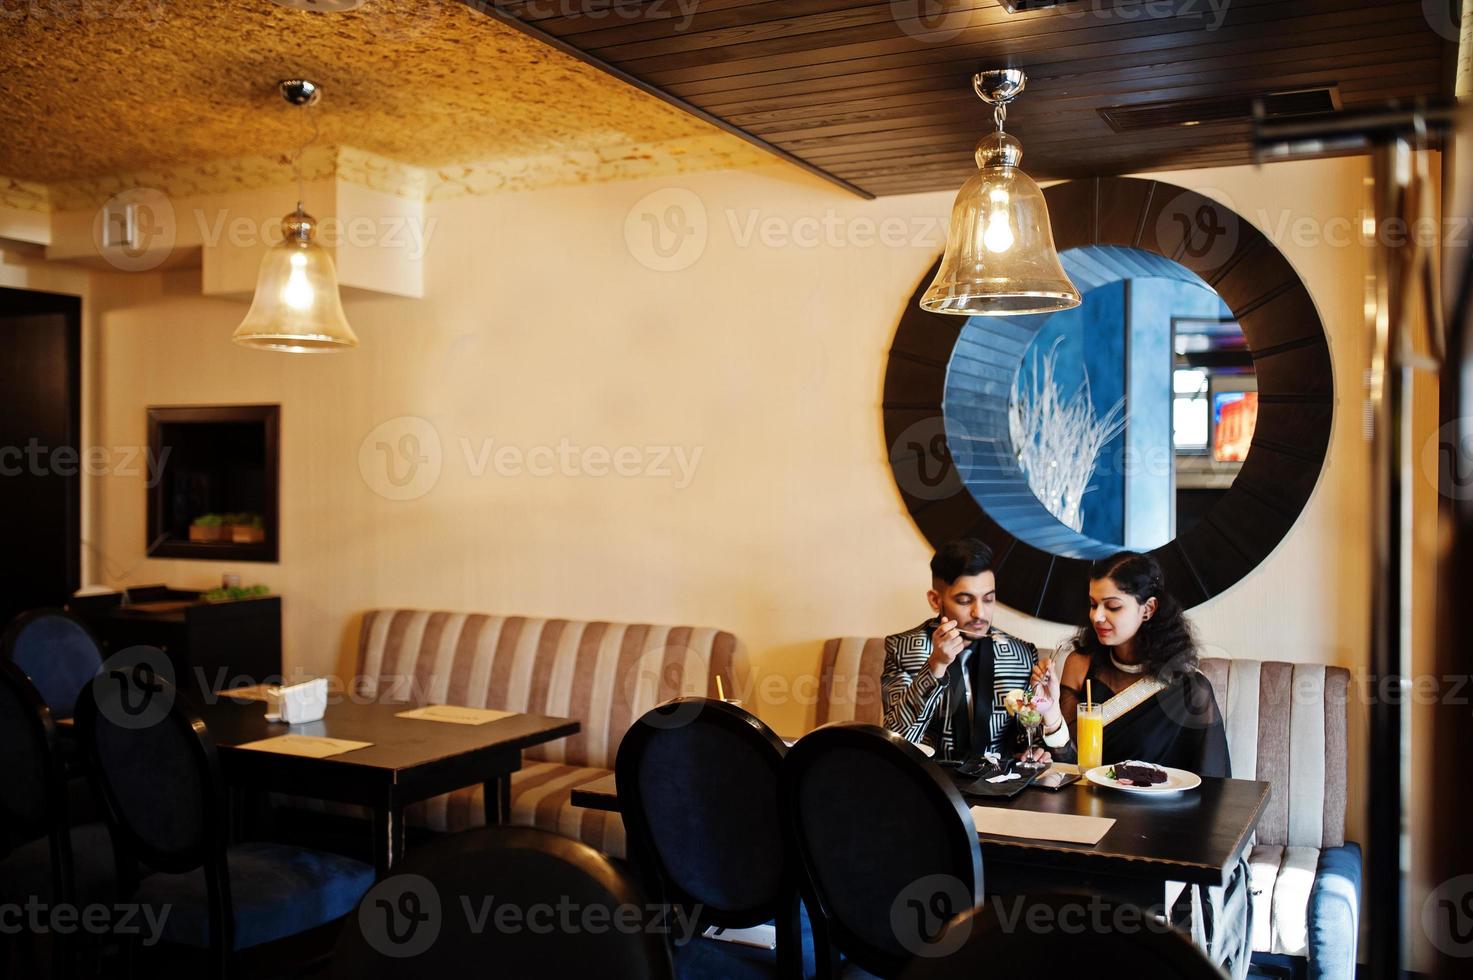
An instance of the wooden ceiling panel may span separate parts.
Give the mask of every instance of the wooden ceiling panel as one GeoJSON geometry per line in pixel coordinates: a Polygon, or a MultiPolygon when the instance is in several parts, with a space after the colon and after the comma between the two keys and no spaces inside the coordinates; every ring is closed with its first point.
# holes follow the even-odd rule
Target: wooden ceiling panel
{"type": "Polygon", "coordinates": [[[1050,9],[1011,14],[996,0],[949,0],[929,25],[906,13],[931,4],[832,0],[581,0],[577,3],[503,2],[471,4],[854,189],[879,195],[956,188],[972,172],[971,149],[990,125],[991,111],[970,92],[971,75],[988,67],[1021,67],[1029,73],[1028,90],[1010,112],[1008,127],[1025,145],[1025,170],[1041,179],[1244,163],[1252,160],[1250,119],[1116,133],[1099,113],[1103,109],[1169,102],[1236,98],[1245,105],[1266,93],[1332,87],[1344,109],[1418,98],[1450,98],[1454,45],[1429,23],[1422,0],[1150,0],[1075,0],[1050,9]]]}

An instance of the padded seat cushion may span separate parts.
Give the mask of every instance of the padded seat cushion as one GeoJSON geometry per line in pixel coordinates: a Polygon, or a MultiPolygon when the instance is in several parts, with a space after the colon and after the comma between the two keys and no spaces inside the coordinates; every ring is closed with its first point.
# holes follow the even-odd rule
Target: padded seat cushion
{"type": "MultiPolygon", "coordinates": [[[[235,916],[235,949],[246,948],[312,929],[349,914],[373,882],[373,869],[364,863],[334,854],[265,842],[235,845],[226,852],[235,916]]],[[[162,938],[169,942],[197,947],[208,947],[210,937],[203,869],[181,875],[153,874],[140,884],[135,901],[155,908],[160,919],[167,912],[162,938]]]]}
{"type": "MultiPolygon", "coordinates": [[[[616,858],[625,857],[624,825],[619,814],[573,806],[570,793],[577,787],[612,775],[609,769],[530,761],[512,776],[511,824],[536,827],[579,840],[616,858]]],[[[411,806],[405,814],[409,824],[443,832],[457,832],[484,825],[484,798],[482,786],[476,785],[411,806]]]]}
{"type": "Polygon", "coordinates": [[[1321,852],[1316,848],[1259,844],[1250,853],[1250,893],[1253,901],[1254,951],[1305,957],[1308,953],[1308,917],[1310,893],[1314,885],[1321,852]]]}

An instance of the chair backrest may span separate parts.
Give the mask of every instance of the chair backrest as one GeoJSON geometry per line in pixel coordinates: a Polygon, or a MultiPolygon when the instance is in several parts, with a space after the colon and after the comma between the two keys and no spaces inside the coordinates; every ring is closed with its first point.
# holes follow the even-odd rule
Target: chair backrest
{"type": "Polygon", "coordinates": [[[883,724],[883,706],[880,680],[884,662],[885,650],[883,637],[843,637],[825,641],[822,654],[816,722],[818,726],[837,721],[852,721],[876,725],[883,724]]]}
{"type": "Polygon", "coordinates": [[[341,933],[333,960],[335,976],[357,980],[409,977],[448,977],[469,974],[532,978],[595,977],[623,980],[668,980],[674,973],[665,936],[649,928],[652,911],[631,878],[602,854],[583,843],[535,828],[495,826],[445,837],[411,850],[392,875],[368,891],[341,933]]]}
{"type": "Polygon", "coordinates": [[[631,856],[643,870],[646,883],[660,883],[663,901],[701,910],[701,922],[719,926],[746,927],[776,918],[794,883],[786,872],[785,848],[779,809],[779,775],[785,750],[782,742],[765,724],[740,707],[705,698],[681,698],[646,712],[624,737],[616,761],[616,783],[631,856]]]}
{"type": "Polygon", "coordinates": [[[805,736],[786,753],[781,780],[785,831],[804,872],[803,888],[811,915],[824,920],[814,925],[845,955],[870,972],[888,976],[926,949],[948,919],[983,900],[982,856],[970,810],[948,777],[913,745],[880,727],[855,723],[832,723],[805,736]]]}
{"type": "Polygon", "coordinates": [[[1220,980],[1224,976],[1188,938],[1167,923],[1155,921],[1133,909],[1113,906],[1096,895],[1055,894],[996,898],[953,919],[928,955],[915,958],[902,975],[903,980],[945,980],[962,976],[1017,977],[1038,975],[1040,964],[1089,964],[1102,975],[1123,975],[1180,980],[1220,980]]]}
{"type": "Polygon", "coordinates": [[[620,738],[636,719],[658,704],[678,696],[718,696],[714,678],[721,675],[728,696],[741,697],[748,679],[733,634],[710,628],[571,621],[384,608],[365,612],[360,632],[358,669],[363,696],[484,707],[580,719],[583,728],[578,734],[525,750],[526,759],[612,769],[620,738]]]}
{"type": "Polygon", "coordinates": [[[66,824],[64,812],[56,812],[66,804],[56,734],[50,712],[40,693],[21,669],[12,663],[0,662],[0,784],[5,788],[0,794],[0,841],[20,842],[34,839],[44,834],[56,823],[66,824]]]}
{"type": "Polygon", "coordinates": [[[1224,719],[1234,778],[1269,781],[1274,787],[1257,833],[1258,843],[1322,848],[1343,845],[1347,796],[1347,715],[1349,672],[1343,668],[1314,664],[1215,658],[1203,658],[1201,669],[1211,682],[1224,719]]]}
{"type": "Polygon", "coordinates": [[[63,611],[46,609],[23,613],[10,623],[0,641],[0,659],[14,663],[29,676],[51,710],[53,717],[71,717],[77,698],[82,689],[97,673],[103,663],[100,646],[82,622],[63,611]]]}
{"type": "Polygon", "coordinates": [[[168,681],[137,663],[160,663],[164,654],[150,648],[132,648],[137,660],[130,667],[111,667],[87,686],[78,702],[78,723],[90,770],[120,848],[160,872],[182,873],[223,860],[226,807],[224,784],[216,749],[203,723],[168,681]]]}

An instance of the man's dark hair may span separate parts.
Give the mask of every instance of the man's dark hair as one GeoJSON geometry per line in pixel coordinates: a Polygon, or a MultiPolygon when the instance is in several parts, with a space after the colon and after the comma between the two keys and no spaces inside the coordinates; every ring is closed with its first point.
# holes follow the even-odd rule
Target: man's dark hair
{"type": "Polygon", "coordinates": [[[987,544],[976,538],[964,538],[951,541],[937,550],[930,563],[932,577],[949,585],[961,577],[975,575],[993,569],[993,551],[987,544]]]}

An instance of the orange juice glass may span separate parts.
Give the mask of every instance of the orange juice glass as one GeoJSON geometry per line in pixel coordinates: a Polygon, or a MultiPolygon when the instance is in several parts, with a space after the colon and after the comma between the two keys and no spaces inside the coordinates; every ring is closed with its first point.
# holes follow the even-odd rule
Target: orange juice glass
{"type": "Polygon", "coordinates": [[[1103,716],[1102,705],[1096,704],[1091,707],[1080,705],[1077,712],[1076,734],[1078,753],[1078,764],[1082,773],[1103,764],[1103,716]]]}

